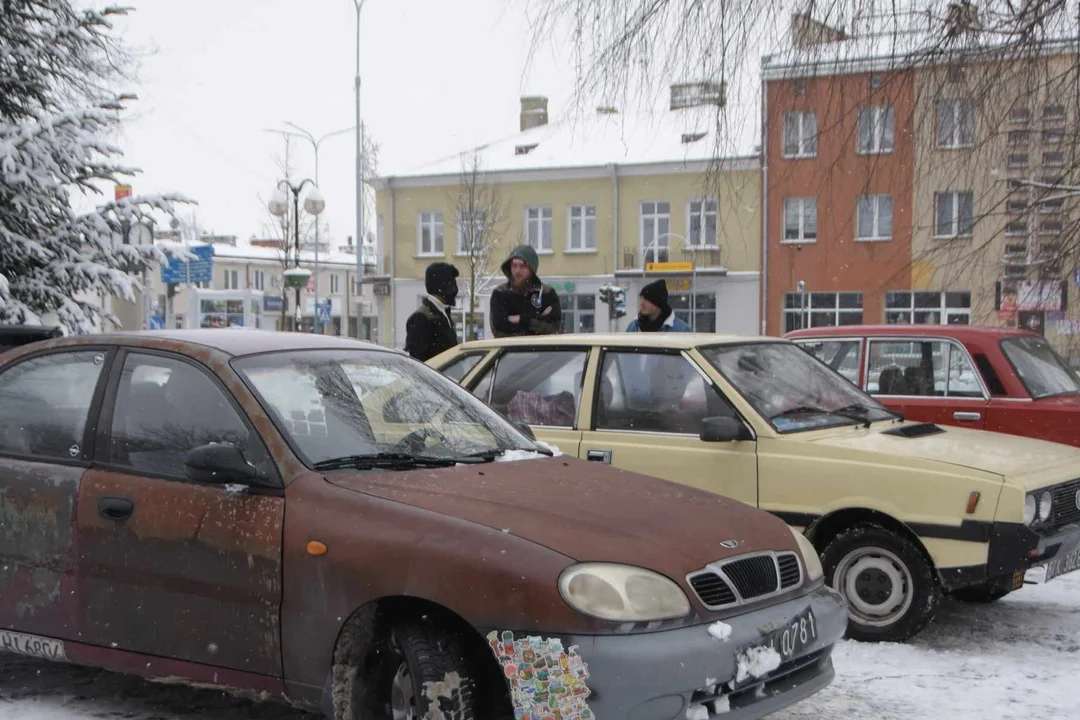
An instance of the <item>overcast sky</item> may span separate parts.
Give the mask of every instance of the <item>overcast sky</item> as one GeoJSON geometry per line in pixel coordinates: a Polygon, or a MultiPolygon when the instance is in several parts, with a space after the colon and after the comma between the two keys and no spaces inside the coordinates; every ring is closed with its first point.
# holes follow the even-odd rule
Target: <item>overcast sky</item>
{"type": "MultiPolygon", "coordinates": [[[[136,193],[179,191],[198,201],[198,217],[204,229],[246,237],[260,233],[267,217],[263,204],[279,177],[274,156],[284,154],[283,138],[263,131],[293,121],[318,136],[354,125],[355,9],[351,0],[128,0],[136,11],[118,27],[126,40],[141,55],[137,102],[119,140],[128,163],[144,170],[134,181],[136,193]]],[[[549,95],[554,113],[567,103],[574,75],[548,53],[536,59],[526,77],[527,27],[521,3],[508,0],[367,0],[362,17],[361,61],[363,118],[370,134],[381,146],[380,171],[401,171],[518,130],[519,96],[532,93],[549,95]]],[[[337,241],[355,233],[354,138],[349,133],[325,141],[320,152],[320,184],[328,201],[325,219],[337,241]]],[[[298,168],[306,177],[315,171],[310,143],[293,145],[298,168]]]]}

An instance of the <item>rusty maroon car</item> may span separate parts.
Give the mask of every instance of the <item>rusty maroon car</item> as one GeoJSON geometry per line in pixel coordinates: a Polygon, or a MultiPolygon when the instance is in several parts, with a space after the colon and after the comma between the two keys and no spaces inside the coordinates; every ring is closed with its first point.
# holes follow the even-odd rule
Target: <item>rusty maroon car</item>
{"type": "Polygon", "coordinates": [[[401,353],[349,340],[303,334],[204,330],[54,339],[17,348],[0,359],[0,650],[277,698],[339,718],[603,718],[760,717],[817,692],[833,679],[831,649],[847,628],[840,596],[823,586],[821,566],[808,542],[777,518],[730,499],[564,456],[534,440],[455,384],[401,353]]]}

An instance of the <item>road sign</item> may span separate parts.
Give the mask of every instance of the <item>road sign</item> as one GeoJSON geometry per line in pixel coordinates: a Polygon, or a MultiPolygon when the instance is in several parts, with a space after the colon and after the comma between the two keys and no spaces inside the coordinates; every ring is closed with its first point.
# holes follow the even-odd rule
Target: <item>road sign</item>
{"type": "Polygon", "coordinates": [[[320,324],[329,324],[331,321],[331,312],[332,304],[330,299],[326,299],[326,300],[318,302],[316,306],[316,311],[320,324]]]}
{"type": "Polygon", "coordinates": [[[646,264],[646,272],[693,272],[693,263],[689,262],[655,262],[646,264]]]}
{"type": "Polygon", "coordinates": [[[162,284],[171,285],[190,283],[213,283],[213,269],[214,247],[210,245],[187,248],[197,259],[186,262],[176,257],[168,256],[167,261],[161,268],[162,284]]]}
{"type": "Polygon", "coordinates": [[[271,313],[282,312],[283,310],[287,310],[287,302],[285,297],[278,295],[268,295],[264,297],[264,312],[271,313]]]}
{"type": "Polygon", "coordinates": [[[132,186],[129,184],[119,184],[115,186],[114,195],[116,202],[129,197],[132,195],[132,186]]]}
{"type": "Polygon", "coordinates": [[[148,328],[150,330],[163,330],[165,325],[164,318],[160,315],[153,315],[149,317],[148,328]]]}

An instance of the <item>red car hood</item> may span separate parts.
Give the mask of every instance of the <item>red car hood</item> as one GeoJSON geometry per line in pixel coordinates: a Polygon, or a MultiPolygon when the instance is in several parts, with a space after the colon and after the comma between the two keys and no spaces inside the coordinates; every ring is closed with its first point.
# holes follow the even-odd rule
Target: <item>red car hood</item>
{"type": "Polygon", "coordinates": [[[685,574],[727,556],[763,550],[797,550],[796,542],[784,523],[773,516],[735,500],[653,478],[571,458],[562,457],[401,472],[328,473],[327,481],[344,488],[425,509],[511,533],[547,547],[576,560],[625,563],[649,568],[682,582],[685,574]],[[738,540],[737,549],[726,549],[721,542],[738,540]]]}

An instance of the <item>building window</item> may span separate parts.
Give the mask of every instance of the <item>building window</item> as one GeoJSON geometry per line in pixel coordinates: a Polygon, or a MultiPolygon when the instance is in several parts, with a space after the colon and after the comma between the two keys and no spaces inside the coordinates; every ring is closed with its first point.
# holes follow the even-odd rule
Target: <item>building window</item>
{"type": "Polygon", "coordinates": [[[1023,237],[1028,235],[1029,233],[1028,223],[1023,220],[1010,222],[1006,226],[1005,231],[1006,237],[1023,237]]]}
{"type": "Polygon", "coordinates": [[[330,292],[332,295],[336,295],[340,294],[341,290],[341,278],[339,274],[334,273],[330,275],[330,292]]]}
{"type": "Polygon", "coordinates": [[[266,289],[266,276],[265,271],[257,270],[253,272],[254,288],[256,290],[262,291],[266,289]]]}
{"type": "Polygon", "coordinates": [[[444,255],[444,217],[442,211],[421,212],[419,219],[419,252],[420,256],[431,255],[444,255]]]}
{"type": "Polygon", "coordinates": [[[1065,165],[1064,153],[1060,151],[1043,152],[1043,164],[1050,167],[1060,167],[1065,165]]]}
{"type": "Polygon", "coordinates": [[[1059,236],[1063,230],[1063,222],[1060,220],[1044,220],[1039,226],[1039,234],[1045,236],[1059,236]]]}
{"type": "Polygon", "coordinates": [[[784,114],[784,135],[783,156],[789,158],[814,157],[817,153],[817,121],[815,112],[788,112],[784,114]]]}
{"type": "Polygon", "coordinates": [[[858,152],[862,154],[888,153],[893,151],[895,139],[895,110],[891,107],[880,106],[867,108],[860,110],[858,120],[858,152]]]}
{"type": "Polygon", "coordinates": [[[1006,205],[1006,213],[1012,215],[1022,215],[1026,213],[1028,209],[1028,204],[1027,200],[1007,200],[1006,205]]]}
{"type": "Polygon", "coordinates": [[[669,257],[670,203],[666,202],[642,202],[641,207],[641,243],[645,262],[667,262],[669,257]]]}
{"type": "Polygon", "coordinates": [[[238,270],[234,269],[227,269],[224,273],[224,288],[227,290],[236,290],[240,289],[239,282],[239,277],[238,270]]]}
{"type": "Polygon", "coordinates": [[[669,304],[673,311],[675,316],[689,325],[697,332],[712,333],[716,332],[716,293],[702,293],[676,292],[669,295],[669,304]]]}
{"type": "Polygon", "coordinates": [[[953,149],[971,147],[974,143],[974,109],[971,100],[947,100],[938,102],[937,115],[937,144],[940,149],[953,149]]]}
{"type": "Polygon", "coordinates": [[[718,243],[717,236],[717,200],[691,200],[688,205],[689,213],[689,245],[696,247],[717,247],[718,243]]]}
{"type": "Polygon", "coordinates": [[[596,296],[592,294],[560,294],[559,296],[562,313],[563,333],[594,333],[596,329],[595,325],[596,307],[596,296]]]}
{"type": "Polygon", "coordinates": [[[458,254],[469,255],[474,248],[479,252],[484,241],[487,230],[486,221],[486,212],[482,210],[470,211],[462,211],[458,216],[458,254]]]}
{"type": "Polygon", "coordinates": [[[859,197],[857,205],[858,221],[858,239],[870,241],[879,240],[889,240],[892,236],[892,222],[893,208],[891,195],[865,195],[859,197]]]}
{"type": "Polygon", "coordinates": [[[1054,129],[1050,130],[1044,131],[1042,135],[1044,145],[1059,145],[1063,143],[1064,139],[1064,129],[1054,129]]]}
{"type": "Polygon", "coordinates": [[[540,252],[550,252],[553,248],[552,226],[553,222],[553,212],[551,207],[531,207],[526,209],[526,240],[529,245],[540,252]]]}
{"type": "Polygon", "coordinates": [[[569,216],[569,250],[574,251],[596,250],[596,205],[575,205],[570,207],[569,216]]]}
{"type": "Polygon", "coordinates": [[[970,324],[971,305],[971,292],[907,291],[892,291],[886,293],[886,302],[885,321],[889,324],[933,324],[966,325],[970,324]]]}
{"type": "Polygon", "coordinates": [[[936,223],[935,236],[940,238],[961,237],[971,236],[973,229],[973,193],[968,191],[935,192],[936,223]]]}
{"type": "Polygon", "coordinates": [[[1042,200],[1038,204],[1038,211],[1042,214],[1055,214],[1063,212],[1063,198],[1059,196],[1042,200]]]}
{"type": "Polygon", "coordinates": [[[1010,131],[1007,135],[1007,144],[1011,147],[1026,146],[1030,141],[1030,132],[1026,130],[1020,131],[1010,131]]]}
{"type": "Polygon", "coordinates": [[[863,294],[856,292],[813,292],[811,293],[785,293],[784,318],[785,333],[805,328],[858,325],[863,323],[863,294]]]}
{"type": "Polygon", "coordinates": [[[816,242],[817,236],[817,215],[816,198],[789,198],[784,200],[784,242],[816,242]]]}
{"type": "Polygon", "coordinates": [[[1011,124],[1020,125],[1026,124],[1030,121],[1031,111],[1028,106],[1021,104],[1015,104],[1010,111],[1008,120],[1011,124]]]}
{"type": "Polygon", "coordinates": [[[1049,104],[1044,107],[1043,119],[1049,121],[1064,121],[1066,116],[1065,106],[1060,104],[1049,104]]]}
{"type": "Polygon", "coordinates": [[[1027,168],[1029,163],[1029,157],[1027,153],[1014,153],[1007,156],[1007,167],[1012,169],[1023,168],[1027,168]]]}

